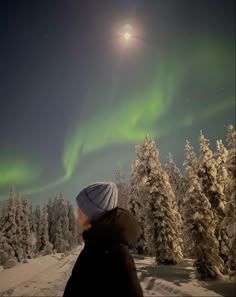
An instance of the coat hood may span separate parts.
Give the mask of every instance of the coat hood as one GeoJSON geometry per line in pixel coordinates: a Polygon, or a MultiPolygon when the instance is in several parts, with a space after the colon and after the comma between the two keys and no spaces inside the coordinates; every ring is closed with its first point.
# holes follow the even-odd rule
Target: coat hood
{"type": "Polygon", "coordinates": [[[133,248],[135,246],[138,236],[138,227],[135,219],[133,215],[127,210],[118,207],[110,211],[109,211],[98,220],[92,226],[89,230],[83,232],[83,238],[85,242],[85,245],[104,245],[108,244],[119,243],[127,245],[129,248],[133,248]]]}

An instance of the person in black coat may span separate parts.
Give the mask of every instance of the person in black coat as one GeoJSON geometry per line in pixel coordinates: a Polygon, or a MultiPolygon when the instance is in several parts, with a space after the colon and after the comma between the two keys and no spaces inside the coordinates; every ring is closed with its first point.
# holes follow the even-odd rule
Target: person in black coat
{"type": "Polygon", "coordinates": [[[116,184],[109,182],[97,183],[90,185],[82,190],[76,198],[78,209],[78,216],[81,227],[84,228],[83,237],[85,245],[83,249],[78,257],[64,291],[63,297],[71,297],[75,296],[82,297],[143,297],[142,289],[138,279],[134,261],[129,251],[135,244],[137,239],[138,233],[137,223],[131,213],[124,209],[117,207],[118,194],[116,184]]]}

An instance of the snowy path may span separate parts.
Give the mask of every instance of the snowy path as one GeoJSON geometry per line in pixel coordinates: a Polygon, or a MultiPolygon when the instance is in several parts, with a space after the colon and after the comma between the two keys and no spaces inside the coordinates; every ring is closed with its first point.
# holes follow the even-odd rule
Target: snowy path
{"type": "Polygon", "coordinates": [[[155,296],[155,297],[164,296],[189,296],[197,297],[201,296],[208,297],[213,297],[226,296],[228,297],[236,295],[236,287],[234,282],[225,280],[208,282],[198,281],[195,277],[192,259],[186,259],[177,265],[176,266],[156,265],[153,258],[147,257],[134,256],[139,277],[144,291],[144,295],[148,297],[155,296]]]}
{"type": "MultiPolygon", "coordinates": [[[[55,257],[49,256],[41,257],[32,260],[26,264],[20,264],[13,268],[4,270],[0,272],[0,296],[62,296],[64,288],[81,248],[81,246],[70,255],[60,260],[55,257]]],[[[192,264],[191,260],[185,260],[183,263],[176,266],[156,266],[153,262],[152,258],[146,258],[135,256],[135,260],[139,277],[146,297],[175,296],[204,296],[209,297],[230,296],[234,296],[234,286],[233,282],[215,282],[209,285],[205,282],[198,282],[194,277],[192,264]],[[218,290],[214,289],[218,286],[218,290]]]]}
{"type": "Polygon", "coordinates": [[[60,260],[55,257],[50,256],[40,257],[30,261],[30,263],[24,264],[20,264],[16,267],[2,271],[0,273],[0,296],[62,296],[66,281],[68,279],[75,261],[81,249],[77,249],[74,253],[60,260]]]}

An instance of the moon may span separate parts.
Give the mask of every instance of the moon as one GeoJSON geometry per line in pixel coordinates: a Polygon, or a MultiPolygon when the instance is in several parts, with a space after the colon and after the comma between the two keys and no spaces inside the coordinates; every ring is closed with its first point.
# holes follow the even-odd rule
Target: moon
{"type": "Polygon", "coordinates": [[[125,40],[128,40],[126,41],[130,40],[131,36],[132,35],[128,32],[125,32],[123,36],[125,40]]]}

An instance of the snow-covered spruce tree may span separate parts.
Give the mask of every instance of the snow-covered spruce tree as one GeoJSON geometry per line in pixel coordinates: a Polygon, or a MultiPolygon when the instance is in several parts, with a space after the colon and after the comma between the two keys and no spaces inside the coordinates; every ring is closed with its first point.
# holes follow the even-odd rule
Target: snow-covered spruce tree
{"type": "Polygon", "coordinates": [[[209,141],[204,136],[202,132],[200,132],[199,142],[200,146],[200,156],[198,162],[198,173],[203,191],[209,200],[210,202],[216,217],[216,220],[219,224],[223,220],[224,214],[224,209],[226,198],[225,200],[224,190],[220,184],[218,184],[217,177],[217,165],[216,161],[213,157],[213,154],[209,147],[209,141]]]}
{"type": "MultiPolygon", "coordinates": [[[[130,211],[135,217],[138,223],[139,229],[139,233],[138,240],[136,245],[136,249],[137,253],[142,254],[146,254],[147,252],[145,249],[145,242],[144,229],[145,217],[142,211],[144,209],[143,204],[144,203],[143,199],[144,195],[143,191],[143,187],[140,186],[139,173],[138,175],[139,165],[139,160],[135,160],[131,166],[131,174],[129,190],[128,204],[128,208],[130,211]]],[[[136,148],[137,150],[137,145],[136,148]]]]}
{"type": "MultiPolygon", "coordinates": [[[[214,157],[216,162],[216,166],[217,172],[216,181],[218,185],[218,187],[223,192],[225,196],[225,200],[224,207],[225,209],[225,205],[227,202],[227,195],[225,195],[225,189],[228,183],[228,174],[226,166],[227,157],[228,155],[228,151],[221,140],[217,140],[216,145],[217,143],[217,149],[215,153],[214,152],[214,157]]],[[[229,238],[227,232],[227,230],[223,227],[222,223],[219,227],[219,235],[220,251],[220,255],[223,259],[226,265],[227,261],[228,263],[229,249],[229,238]]],[[[223,218],[220,223],[225,219],[223,218]]],[[[225,210],[224,212],[224,216],[225,216],[225,210]]]]}
{"type": "Polygon", "coordinates": [[[118,183],[120,184],[115,184],[117,185],[118,193],[118,206],[122,208],[126,209],[128,208],[127,203],[128,205],[129,188],[129,185],[126,183],[118,183]]]}
{"type": "Polygon", "coordinates": [[[47,206],[44,206],[42,212],[40,224],[41,224],[41,228],[40,230],[41,232],[40,237],[40,241],[41,245],[40,250],[42,251],[42,255],[46,255],[52,253],[52,249],[53,247],[51,243],[49,242],[48,227],[48,223],[47,216],[48,218],[47,210],[47,206]]]}
{"type": "Polygon", "coordinates": [[[34,215],[34,211],[32,203],[30,203],[29,206],[29,220],[30,234],[30,238],[32,250],[32,254],[34,258],[35,255],[34,252],[36,251],[37,235],[37,223],[35,222],[34,215]]]}
{"type": "MultiPolygon", "coordinates": [[[[195,174],[197,174],[198,166],[198,160],[195,152],[192,146],[191,146],[189,141],[187,139],[185,146],[185,159],[183,163],[183,166],[186,167],[187,165],[191,167],[192,172],[195,174]]],[[[191,179],[190,181],[187,175],[186,177],[186,169],[185,167],[185,171],[184,186],[185,186],[184,191],[186,194],[191,185],[191,179]]],[[[185,201],[184,199],[184,203],[185,205],[185,201]]]]}
{"type": "Polygon", "coordinates": [[[0,250],[1,258],[0,256],[1,264],[3,264],[7,260],[11,258],[15,258],[16,254],[15,253],[15,248],[17,247],[18,243],[16,232],[17,227],[16,224],[16,209],[15,192],[14,188],[12,188],[9,193],[9,197],[7,203],[4,213],[4,215],[0,232],[1,233],[0,240],[0,250]]]}
{"type": "Polygon", "coordinates": [[[22,242],[23,252],[23,258],[27,261],[26,259],[31,258],[33,258],[34,254],[33,247],[34,249],[31,235],[30,222],[29,224],[30,214],[30,208],[27,199],[23,198],[22,199],[22,213],[23,211],[22,223],[21,228],[23,240],[22,242]]]}
{"type": "Polygon", "coordinates": [[[181,214],[181,218],[182,222],[181,227],[181,237],[183,240],[183,244],[182,248],[183,254],[186,257],[191,257],[191,253],[189,247],[189,243],[190,241],[188,237],[188,232],[186,232],[186,225],[184,222],[184,216],[183,212],[184,204],[184,199],[186,191],[186,179],[181,173],[174,161],[173,158],[172,154],[169,153],[168,158],[168,162],[165,166],[165,169],[169,177],[170,183],[174,192],[176,199],[178,212],[181,214]]]}
{"type": "Polygon", "coordinates": [[[136,249],[137,249],[138,253],[147,254],[155,254],[154,247],[149,243],[150,237],[148,231],[149,231],[149,227],[153,222],[151,217],[147,213],[147,206],[149,197],[145,187],[145,183],[148,177],[150,169],[147,164],[148,159],[151,155],[149,142],[148,140],[148,136],[146,136],[144,142],[136,146],[136,151],[137,159],[132,163],[131,168],[130,191],[129,196],[129,200],[128,205],[130,210],[135,216],[139,226],[139,236],[136,249]]]}
{"type": "Polygon", "coordinates": [[[59,198],[55,198],[53,202],[52,209],[52,218],[51,220],[52,224],[50,228],[52,244],[53,244],[53,249],[57,250],[57,252],[63,252],[69,249],[69,244],[67,236],[68,236],[67,231],[64,230],[68,230],[68,224],[67,215],[66,204],[62,196],[62,194],[60,194],[59,198]]]}
{"type": "Polygon", "coordinates": [[[228,126],[227,141],[229,149],[227,157],[226,165],[228,172],[228,181],[227,185],[225,189],[225,193],[227,197],[227,203],[224,210],[225,214],[225,218],[222,222],[221,227],[226,233],[228,237],[229,241],[228,247],[229,249],[229,254],[228,261],[227,265],[230,270],[236,270],[236,222],[235,218],[236,214],[236,133],[232,125],[228,126]]]}
{"type": "Polygon", "coordinates": [[[42,213],[41,209],[39,205],[37,205],[33,212],[34,218],[34,222],[36,229],[36,241],[35,248],[34,252],[36,256],[40,254],[42,245],[41,239],[42,229],[41,221],[42,219],[42,213]]]}
{"type": "Polygon", "coordinates": [[[68,236],[69,249],[72,249],[76,247],[81,239],[80,237],[79,239],[79,225],[77,220],[75,216],[74,210],[72,205],[68,200],[67,204],[69,221],[69,238],[68,236]]]}
{"type": "MultiPolygon", "coordinates": [[[[194,247],[194,246],[193,242],[191,238],[191,234],[189,232],[187,223],[185,221],[185,217],[186,197],[187,193],[191,186],[191,181],[186,174],[186,170],[185,168],[184,185],[184,198],[182,201],[181,209],[183,220],[183,231],[184,251],[184,255],[190,257],[194,257],[193,251],[194,247]]],[[[185,150],[185,159],[183,163],[184,168],[187,164],[190,168],[191,166],[192,173],[197,174],[197,161],[198,163],[197,157],[192,146],[190,145],[189,141],[186,141],[185,150]]]]}
{"type": "Polygon", "coordinates": [[[181,209],[183,205],[183,201],[185,189],[184,178],[181,173],[179,169],[175,163],[173,159],[173,157],[171,153],[169,153],[168,157],[168,161],[165,165],[165,169],[169,177],[169,179],[170,183],[175,195],[178,208],[178,210],[181,214],[181,209]]]}
{"type": "Polygon", "coordinates": [[[10,245],[8,240],[6,236],[5,237],[1,231],[0,232],[0,265],[4,265],[4,264],[7,260],[11,258],[15,258],[14,256],[14,252],[11,246],[10,245]]]}
{"type": "Polygon", "coordinates": [[[65,202],[61,193],[58,199],[57,196],[53,201],[50,199],[47,205],[48,212],[49,232],[49,238],[53,245],[53,248],[59,252],[63,252],[71,249],[78,245],[79,237],[79,227],[77,221],[75,217],[73,206],[69,202],[65,202]]]}
{"type": "Polygon", "coordinates": [[[29,225],[31,232],[35,230],[36,230],[34,222],[33,210],[33,206],[31,202],[30,204],[28,201],[29,206],[28,204],[29,210],[29,225]]]}
{"type": "Polygon", "coordinates": [[[128,198],[129,192],[129,187],[124,181],[125,174],[123,172],[120,162],[118,162],[117,167],[114,172],[114,176],[116,183],[116,184],[118,191],[118,205],[119,207],[127,209],[128,198]]]}
{"type": "Polygon", "coordinates": [[[3,225],[5,221],[5,219],[6,207],[5,206],[1,208],[0,211],[0,232],[1,232],[3,225]]]}
{"type": "Polygon", "coordinates": [[[154,141],[149,141],[151,149],[151,155],[147,163],[148,168],[150,171],[145,184],[145,189],[148,194],[148,202],[146,206],[150,216],[153,220],[153,224],[146,225],[150,240],[148,240],[154,248],[157,263],[170,264],[175,264],[178,260],[182,258],[182,240],[181,236],[182,222],[180,214],[178,211],[174,193],[170,184],[168,175],[162,168],[159,159],[159,154],[154,141]]]}
{"type": "Polygon", "coordinates": [[[234,150],[236,147],[236,132],[233,126],[234,125],[229,125],[227,129],[227,143],[230,148],[230,149],[234,150]]]}
{"type": "Polygon", "coordinates": [[[185,148],[186,155],[184,163],[186,175],[189,187],[186,193],[184,207],[184,220],[187,227],[187,230],[192,242],[192,252],[195,257],[195,263],[197,275],[200,279],[205,279],[209,278],[214,279],[221,277],[224,270],[224,262],[219,256],[219,244],[215,234],[216,223],[214,214],[210,203],[207,197],[202,191],[199,178],[196,173],[196,157],[192,148],[187,141],[185,148]]]}
{"type": "Polygon", "coordinates": [[[62,226],[62,232],[64,236],[65,243],[66,245],[65,250],[69,250],[70,248],[69,240],[70,236],[69,225],[69,211],[68,207],[67,202],[63,200],[64,209],[64,213],[63,216],[64,216],[63,220],[64,222],[62,226]]]}
{"type": "Polygon", "coordinates": [[[17,243],[13,248],[15,251],[16,257],[18,261],[22,261],[24,257],[23,244],[23,240],[22,228],[23,216],[24,216],[23,212],[22,201],[20,196],[18,192],[15,198],[16,208],[16,229],[17,243]]]}
{"type": "Polygon", "coordinates": [[[49,236],[49,241],[53,244],[54,237],[53,236],[53,226],[54,228],[53,224],[55,215],[55,210],[53,210],[54,202],[51,198],[50,198],[47,203],[48,222],[49,236]]]}
{"type": "Polygon", "coordinates": [[[53,247],[58,253],[63,252],[67,251],[66,250],[66,249],[63,233],[62,228],[62,224],[63,224],[61,220],[59,220],[57,224],[56,229],[55,239],[53,247]]]}
{"type": "Polygon", "coordinates": [[[200,132],[199,145],[200,143],[200,156],[198,162],[198,175],[200,179],[201,188],[206,196],[209,200],[212,208],[216,223],[215,233],[216,237],[219,242],[219,253],[226,263],[227,261],[227,249],[225,248],[227,245],[227,235],[225,234],[223,228],[221,231],[220,227],[225,215],[224,214],[224,210],[226,199],[224,193],[224,185],[219,183],[217,172],[217,163],[213,156],[213,154],[209,147],[209,142],[204,136],[202,132],[200,132]]]}
{"type": "Polygon", "coordinates": [[[114,176],[116,183],[116,184],[118,191],[118,206],[122,208],[127,209],[128,207],[128,201],[129,191],[130,189],[128,184],[124,182],[124,180],[125,174],[124,174],[122,169],[120,163],[118,163],[117,167],[114,172],[114,176]]]}
{"type": "MultiPolygon", "coordinates": [[[[228,174],[226,166],[227,157],[228,155],[228,151],[221,140],[217,140],[216,145],[217,145],[217,149],[215,153],[214,152],[214,157],[216,161],[217,175],[217,182],[220,187],[223,191],[224,193],[224,190],[228,182],[228,174]]],[[[227,197],[226,198],[227,200],[227,197]]]]}
{"type": "Polygon", "coordinates": [[[58,214],[58,197],[55,197],[52,201],[51,198],[48,202],[47,207],[48,215],[49,233],[49,240],[53,245],[53,249],[55,249],[54,245],[56,238],[56,226],[59,215],[58,214]]]}
{"type": "Polygon", "coordinates": [[[69,245],[68,234],[69,226],[68,209],[65,201],[62,195],[62,193],[60,193],[59,200],[58,200],[60,212],[60,218],[62,229],[62,239],[60,245],[60,251],[63,252],[69,249],[70,248],[69,245]]]}
{"type": "Polygon", "coordinates": [[[170,264],[174,264],[182,257],[180,231],[181,226],[180,215],[174,207],[174,201],[175,197],[170,185],[168,176],[161,166],[159,159],[159,154],[154,141],[149,139],[146,135],[144,142],[137,146],[137,150],[138,164],[136,168],[137,180],[137,186],[138,192],[142,194],[141,215],[144,219],[144,235],[146,248],[149,253],[155,256],[157,263],[170,264]]]}

